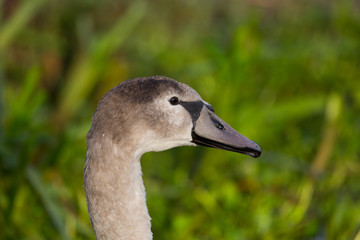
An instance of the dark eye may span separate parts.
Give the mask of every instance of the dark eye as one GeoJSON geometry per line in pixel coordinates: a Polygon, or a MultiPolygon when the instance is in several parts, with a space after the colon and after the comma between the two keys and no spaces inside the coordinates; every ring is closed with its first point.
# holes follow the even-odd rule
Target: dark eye
{"type": "Polygon", "coordinates": [[[217,128],[221,130],[225,130],[224,126],[220,123],[218,122],[217,121],[216,126],[217,128]]]}
{"type": "Polygon", "coordinates": [[[179,104],[179,99],[177,97],[173,97],[169,100],[170,104],[175,105],[179,104]]]}

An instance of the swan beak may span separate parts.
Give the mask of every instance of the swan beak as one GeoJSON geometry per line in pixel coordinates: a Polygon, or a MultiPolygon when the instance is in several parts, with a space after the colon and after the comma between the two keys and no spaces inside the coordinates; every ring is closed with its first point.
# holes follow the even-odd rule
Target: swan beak
{"type": "Polygon", "coordinates": [[[235,130],[228,124],[218,117],[214,112],[209,109],[204,105],[197,120],[195,121],[194,126],[192,133],[193,142],[198,145],[216,148],[240,153],[248,155],[256,158],[261,155],[261,149],[259,145],[242,135],[235,130]]]}

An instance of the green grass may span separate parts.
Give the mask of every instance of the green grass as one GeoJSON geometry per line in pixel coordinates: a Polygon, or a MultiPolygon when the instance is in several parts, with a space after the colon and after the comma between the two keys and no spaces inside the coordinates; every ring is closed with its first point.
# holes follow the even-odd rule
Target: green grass
{"type": "Polygon", "coordinates": [[[111,1],[56,1],[2,0],[0,13],[0,239],[94,239],[87,211],[82,176],[86,150],[85,136],[90,126],[91,116],[99,99],[112,87],[126,79],[140,76],[165,75],[188,84],[200,93],[204,100],[212,104],[218,114],[240,132],[259,143],[263,150],[261,158],[255,160],[238,154],[212,149],[182,147],[159,153],[148,153],[143,156],[142,163],[154,239],[349,239],[360,240],[360,181],[360,150],[359,146],[360,116],[360,6],[352,1],[245,1],[241,3],[234,1],[111,1]]]}

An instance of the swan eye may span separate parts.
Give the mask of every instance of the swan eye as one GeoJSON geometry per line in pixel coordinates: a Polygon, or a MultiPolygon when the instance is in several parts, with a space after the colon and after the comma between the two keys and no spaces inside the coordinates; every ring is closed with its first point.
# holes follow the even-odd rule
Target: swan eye
{"type": "Polygon", "coordinates": [[[177,97],[173,97],[169,100],[170,104],[175,105],[179,104],[179,99],[177,97]]]}
{"type": "Polygon", "coordinates": [[[217,128],[221,130],[225,130],[224,126],[220,123],[218,122],[217,121],[216,126],[217,128]]]}

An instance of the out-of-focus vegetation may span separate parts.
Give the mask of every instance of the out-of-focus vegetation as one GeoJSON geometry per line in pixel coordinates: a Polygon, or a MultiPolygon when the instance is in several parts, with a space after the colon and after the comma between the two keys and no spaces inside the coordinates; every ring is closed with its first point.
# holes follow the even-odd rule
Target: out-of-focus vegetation
{"type": "Polygon", "coordinates": [[[99,99],[112,87],[126,79],[140,76],[165,75],[189,84],[214,106],[216,113],[242,133],[260,144],[264,151],[260,159],[254,159],[234,153],[211,149],[184,147],[163,152],[145,154],[142,163],[154,239],[360,239],[360,144],[360,3],[356,1],[290,1],[272,0],[240,1],[186,0],[172,1],[154,0],[150,1],[80,0],[47,1],[43,0],[1,0],[0,29],[0,239],[94,239],[87,212],[82,176],[86,147],[85,136],[90,126],[91,116],[99,99]]]}

